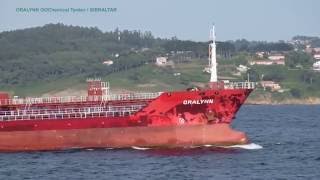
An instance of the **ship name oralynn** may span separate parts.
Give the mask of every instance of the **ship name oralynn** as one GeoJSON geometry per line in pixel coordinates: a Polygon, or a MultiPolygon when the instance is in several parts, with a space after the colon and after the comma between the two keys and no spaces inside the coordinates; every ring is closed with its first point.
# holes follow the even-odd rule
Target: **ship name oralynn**
{"type": "Polygon", "coordinates": [[[183,100],[183,104],[186,105],[201,104],[213,104],[214,102],[214,100],[212,99],[201,99],[199,100],[183,100]]]}

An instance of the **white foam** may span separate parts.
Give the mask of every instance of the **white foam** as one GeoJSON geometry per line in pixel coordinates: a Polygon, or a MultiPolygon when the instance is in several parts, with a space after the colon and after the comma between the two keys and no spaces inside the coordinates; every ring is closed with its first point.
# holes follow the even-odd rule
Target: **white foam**
{"type": "MultiPolygon", "coordinates": [[[[249,144],[238,145],[226,146],[216,146],[208,144],[207,144],[200,146],[188,146],[183,148],[190,148],[190,149],[202,147],[213,147],[230,148],[239,148],[243,149],[252,150],[263,149],[263,146],[259,145],[260,144],[251,143],[249,144]]],[[[153,148],[143,147],[133,146],[130,148],[137,150],[148,150],[153,148]]]]}
{"type": "Polygon", "coordinates": [[[214,145],[206,144],[202,146],[206,147],[212,147],[214,145]]]}
{"type": "Polygon", "coordinates": [[[228,146],[228,147],[233,148],[239,148],[251,150],[261,149],[264,147],[258,144],[252,143],[249,144],[239,145],[228,146]]]}
{"type": "Polygon", "coordinates": [[[152,148],[143,147],[133,146],[132,146],[131,148],[135,149],[136,150],[148,150],[152,148]]]}

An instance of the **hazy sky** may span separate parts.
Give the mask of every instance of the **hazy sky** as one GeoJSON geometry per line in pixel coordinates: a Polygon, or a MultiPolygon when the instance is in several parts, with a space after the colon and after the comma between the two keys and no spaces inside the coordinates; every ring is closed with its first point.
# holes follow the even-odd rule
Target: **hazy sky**
{"type": "Polygon", "coordinates": [[[251,40],[266,40],[271,41],[292,39],[290,38],[295,35],[301,35],[320,36],[320,0],[210,0],[144,0],[48,0],[2,0],[0,3],[0,31],[4,31],[44,25],[50,23],[61,23],[73,25],[90,26],[95,26],[104,31],[112,30],[118,27],[122,29],[150,31],[156,36],[163,37],[171,37],[176,36],[180,39],[189,39],[193,40],[204,41],[208,39],[210,25],[214,22],[216,26],[217,40],[233,40],[243,38],[251,40]],[[61,12],[53,13],[26,13],[16,12],[16,8],[97,8],[117,8],[117,12],[109,13],[65,13],[61,12]]]}

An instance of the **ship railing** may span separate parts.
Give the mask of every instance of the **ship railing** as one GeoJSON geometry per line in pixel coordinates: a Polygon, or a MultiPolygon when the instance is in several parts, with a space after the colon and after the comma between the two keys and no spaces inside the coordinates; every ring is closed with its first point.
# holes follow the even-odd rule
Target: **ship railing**
{"type": "Polygon", "coordinates": [[[140,109],[145,106],[143,105],[132,105],[128,106],[109,106],[105,107],[97,106],[88,107],[76,108],[63,108],[53,109],[28,109],[22,110],[4,111],[0,111],[0,116],[15,115],[33,115],[50,114],[54,114],[59,113],[57,114],[77,113],[85,113],[100,112],[119,111],[135,111],[140,109]]]}
{"type": "Polygon", "coordinates": [[[87,97],[83,96],[66,96],[64,97],[48,97],[30,98],[21,98],[5,99],[0,101],[0,105],[11,105],[28,104],[33,104],[52,103],[56,103],[75,102],[83,102],[87,101],[87,97]]]}
{"type": "Polygon", "coordinates": [[[25,120],[31,120],[54,119],[58,119],[77,118],[100,117],[118,117],[127,116],[138,111],[144,107],[143,105],[133,105],[129,106],[119,106],[97,107],[74,108],[58,109],[51,109],[27,110],[5,111],[0,111],[0,121],[4,121],[25,120]]]}
{"type": "Polygon", "coordinates": [[[103,100],[107,101],[114,100],[131,100],[148,99],[152,99],[156,98],[162,94],[162,92],[157,92],[155,93],[136,93],[120,94],[112,94],[107,96],[103,96],[103,100]]]}
{"type": "Polygon", "coordinates": [[[137,93],[117,94],[113,94],[102,96],[74,96],[54,97],[49,97],[29,98],[20,98],[6,99],[0,100],[0,105],[13,105],[30,104],[34,104],[55,103],[80,103],[92,101],[103,101],[124,100],[137,100],[148,99],[152,99],[156,98],[161,95],[162,92],[158,92],[156,93],[137,93]]]}
{"type": "Polygon", "coordinates": [[[232,82],[224,83],[224,89],[254,89],[256,84],[255,82],[251,82],[245,81],[247,82],[232,82]]]}

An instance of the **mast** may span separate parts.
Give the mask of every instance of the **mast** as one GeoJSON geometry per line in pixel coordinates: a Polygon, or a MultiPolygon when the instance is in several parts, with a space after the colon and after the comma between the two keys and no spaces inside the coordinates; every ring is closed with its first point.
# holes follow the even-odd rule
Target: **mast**
{"type": "Polygon", "coordinates": [[[216,53],[216,47],[215,38],[216,40],[215,33],[215,27],[213,24],[211,31],[210,30],[210,35],[212,39],[212,41],[209,45],[209,66],[211,74],[210,78],[210,82],[217,82],[217,70],[216,53]]]}

